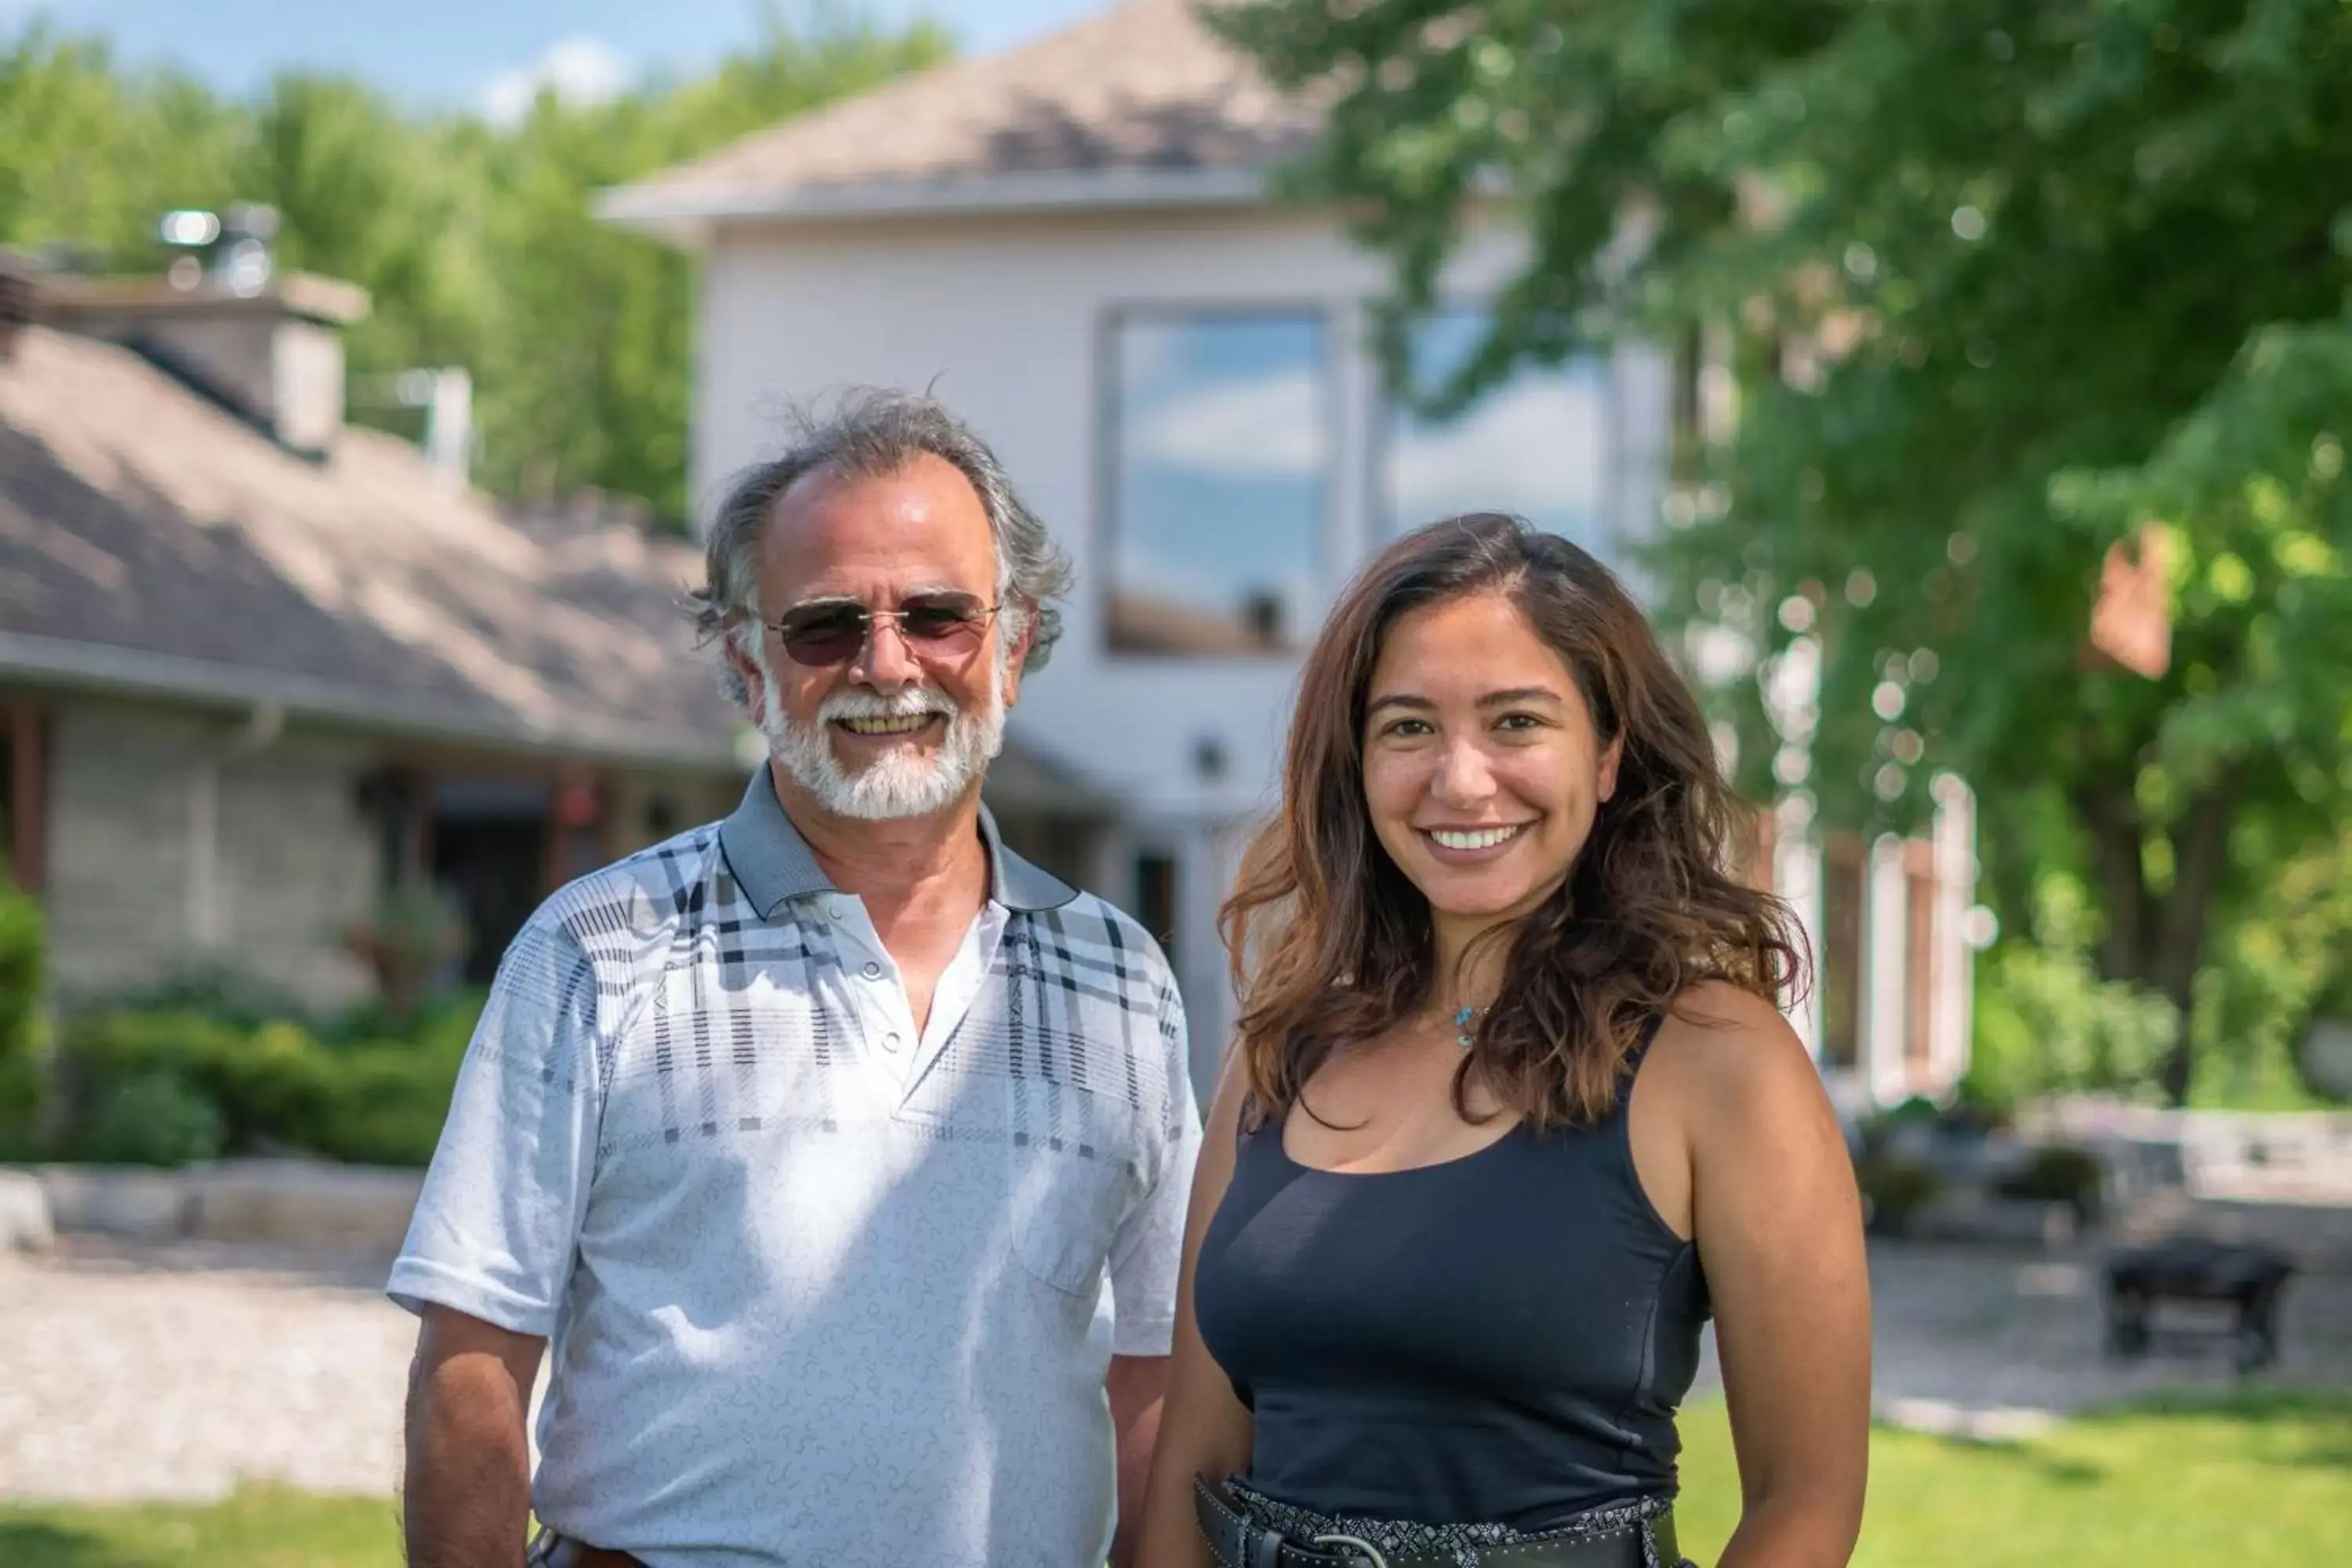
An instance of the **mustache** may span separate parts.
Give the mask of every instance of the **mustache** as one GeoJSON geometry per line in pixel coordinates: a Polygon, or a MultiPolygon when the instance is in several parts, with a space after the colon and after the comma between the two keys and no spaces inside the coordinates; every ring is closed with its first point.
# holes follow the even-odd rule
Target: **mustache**
{"type": "Polygon", "coordinates": [[[833,692],[820,703],[816,716],[818,723],[851,719],[898,719],[934,716],[954,719],[961,710],[944,692],[935,688],[910,688],[889,695],[866,690],[851,689],[833,692]]]}

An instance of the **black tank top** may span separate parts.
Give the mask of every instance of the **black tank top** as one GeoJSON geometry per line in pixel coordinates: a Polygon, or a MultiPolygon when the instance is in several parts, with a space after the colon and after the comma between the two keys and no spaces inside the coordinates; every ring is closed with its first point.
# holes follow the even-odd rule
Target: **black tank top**
{"type": "Polygon", "coordinates": [[[1204,1237],[1195,1270],[1195,1315],[1204,1342],[1255,1418],[1249,1484],[1275,1500],[1325,1514],[1450,1522],[1498,1522],[1541,1531],[1594,1506],[1674,1495],[1679,1443],[1673,1417],[1696,1373],[1708,1300],[1696,1249],[1672,1232],[1638,1184],[1627,1132],[1628,1091],[1599,1123],[1538,1134],[1521,1123],[1492,1146],[1450,1163],[1392,1173],[1343,1175],[1297,1165],[1285,1152],[1276,1121],[1243,1139],[1233,1180],[1204,1237]]]}

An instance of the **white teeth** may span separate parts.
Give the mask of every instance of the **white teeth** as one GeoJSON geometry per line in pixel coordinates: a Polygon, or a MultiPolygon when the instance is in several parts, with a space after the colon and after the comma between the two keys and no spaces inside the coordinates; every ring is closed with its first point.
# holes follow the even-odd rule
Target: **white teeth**
{"type": "Polygon", "coordinates": [[[929,723],[936,715],[929,713],[877,718],[845,718],[837,721],[844,728],[860,735],[889,735],[913,732],[929,723]]]}
{"type": "Polygon", "coordinates": [[[1446,830],[1432,830],[1431,837],[1442,847],[1458,850],[1471,850],[1495,847],[1517,836],[1522,829],[1519,825],[1503,827],[1466,831],[1446,830]]]}

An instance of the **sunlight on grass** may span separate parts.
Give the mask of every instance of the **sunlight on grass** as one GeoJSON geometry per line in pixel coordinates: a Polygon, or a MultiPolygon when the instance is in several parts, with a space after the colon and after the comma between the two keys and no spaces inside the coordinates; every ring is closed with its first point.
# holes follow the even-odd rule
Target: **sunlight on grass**
{"type": "Polygon", "coordinates": [[[0,1563],[9,1568],[401,1568],[396,1506],[390,1499],[316,1497],[283,1489],[254,1487],[214,1506],[150,1505],[125,1509],[0,1507],[0,1563]]]}
{"type": "MultiPolygon", "coordinates": [[[[2270,1396],[2220,1403],[2147,1405],[2069,1423],[2044,1437],[2013,1444],[1983,1445],[1881,1429],[1874,1436],[1871,1498],[1856,1568],[2203,1568],[2217,1563],[2323,1564],[2352,1562],[2352,1399],[2270,1396]]],[[[215,1507],[0,1508],[0,1563],[8,1568],[399,1568],[395,1508],[389,1500],[319,1498],[255,1487],[215,1507]]],[[[1737,1518],[1738,1493],[1723,1405],[1711,1400],[1686,1412],[1682,1544],[1700,1563],[1714,1563],[1737,1518]]]]}
{"type": "MultiPolygon", "coordinates": [[[[1980,1444],[1879,1428],[1873,1436],[1870,1496],[1855,1568],[2199,1568],[2222,1563],[2335,1563],[2352,1561],[2352,1400],[2273,1396],[2219,1403],[2150,1405],[2070,1422],[2042,1438],[2011,1444],[1980,1444]]],[[[1717,1400],[1686,1412],[1683,1549],[1702,1563],[1713,1563],[1738,1517],[1737,1479],[1723,1405],[1717,1400]]]]}

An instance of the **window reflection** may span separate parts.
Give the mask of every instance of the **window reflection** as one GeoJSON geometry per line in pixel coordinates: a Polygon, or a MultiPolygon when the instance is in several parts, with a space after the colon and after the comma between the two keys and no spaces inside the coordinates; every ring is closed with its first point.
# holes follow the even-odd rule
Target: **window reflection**
{"type": "Polygon", "coordinates": [[[1323,321],[1312,314],[1151,314],[1124,315],[1111,328],[1111,484],[1108,627],[1113,650],[1160,654],[1249,654],[1296,647],[1311,633],[1324,591],[1323,543],[1331,447],[1328,352],[1323,321]]]}
{"type": "MultiPolygon", "coordinates": [[[[1537,526],[1569,538],[1607,561],[1616,553],[1609,505],[1610,414],[1604,361],[1587,356],[1552,366],[1524,366],[1450,420],[1432,420],[1393,406],[1384,432],[1382,490],[1390,535],[1448,516],[1475,510],[1522,514],[1537,526]]],[[[1415,387],[1434,392],[1473,355],[1488,324],[1483,309],[1457,308],[1433,313],[1415,328],[1410,370],[1415,387]]]]}

